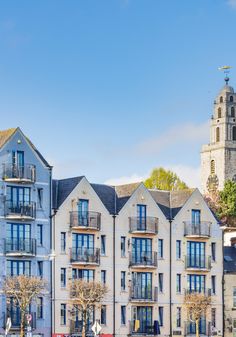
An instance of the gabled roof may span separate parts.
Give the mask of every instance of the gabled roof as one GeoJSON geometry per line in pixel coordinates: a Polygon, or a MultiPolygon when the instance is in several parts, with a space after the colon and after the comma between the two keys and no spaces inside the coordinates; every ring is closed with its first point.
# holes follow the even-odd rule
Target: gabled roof
{"type": "Polygon", "coordinates": [[[186,189],[188,190],[172,191],[170,193],[170,200],[171,216],[173,220],[175,217],[187,201],[192,194],[194,190],[195,189],[186,189]]]}
{"type": "Polygon", "coordinates": [[[233,246],[225,246],[224,249],[224,272],[227,273],[236,273],[236,248],[233,246]]]}
{"type": "Polygon", "coordinates": [[[19,127],[15,128],[11,128],[6,130],[0,130],[0,149],[6,144],[15,133],[18,129],[19,130],[29,143],[32,148],[36,153],[40,159],[47,167],[51,168],[51,166],[49,164],[38,150],[30,140],[30,139],[25,136],[19,127]]]}
{"type": "Polygon", "coordinates": [[[121,209],[122,209],[129,199],[134,192],[140,185],[142,183],[131,183],[133,184],[129,184],[123,185],[115,186],[116,198],[116,213],[119,213],[121,209]]]}
{"type": "Polygon", "coordinates": [[[112,186],[101,184],[91,184],[91,185],[98,196],[110,214],[116,214],[116,203],[115,198],[116,200],[116,195],[115,188],[112,186]]]}
{"type": "Polygon", "coordinates": [[[52,195],[52,205],[53,209],[58,209],[61,205],[82,179],[85,176],[79,176],[77,177],[69,178],[65,179],[57,180],[54,179],[52,182],[52,186],[53,190],[52,195]]]}

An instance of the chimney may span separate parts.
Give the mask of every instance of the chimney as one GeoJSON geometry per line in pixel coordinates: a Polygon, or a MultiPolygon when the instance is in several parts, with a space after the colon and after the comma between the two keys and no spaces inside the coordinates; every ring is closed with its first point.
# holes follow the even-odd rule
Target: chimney
{"type": "Polygon", "coordinates": [[[236,237],[232,237],[230,240],[231,242],[231,246],[236,248],[236,237]]]}

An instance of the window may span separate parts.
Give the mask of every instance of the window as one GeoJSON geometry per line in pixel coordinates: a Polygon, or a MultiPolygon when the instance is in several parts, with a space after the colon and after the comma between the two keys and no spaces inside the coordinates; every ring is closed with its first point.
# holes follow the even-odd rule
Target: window
{"type": "Polygon", "coordinates": [[[163,258],[163,239],[158,239],[158,256],[159,258],[163,258]]]}
{"type": "Polygon", "coordinates": [[[181,327],[181,307],[177,307],[176,318],[176,327],[179,328],[181,327]]]}
{"type": "Polygon", "coordinates": [[[232,128],[232,140],[235,141],[236,139],[236,128],[234,125],[232,128]]]}
{"type": "Polygon", "coordinates": [[[176,240],[176,259],[181,259],[181,240],[176,240]]]}
{"type": "Polygon", "coordinates": [[[121,325],[126,325],[126,306],[123,306],[122,304],[121,309],[121,325]]]}
{"type": "Polygon", "coordinates": [[[65,232],[61,232],[61,253],[65,253],[66,249],[66,233],[65,232]]]}
{"type": "Polygon", "coordinates": [[[37,204],[38,208],[42,209],[43,207],[43,188],[37,188],[37,204]]]}
{"type": "Polygon", "coordinates": [[[219,142],[220,140],[220,129],[218,126],[216,129],[216,142],[219,142]]]}
{"type": "Polygon", "coordinates": [[[146,212],[147,214],[146,207],[147,209],[146,205],[140,204],[138,204],[137,207],[137,230],[145,230],[146,228],[146,212]]]}
{"type": "Polygon", "coordinates": [[[177,293],[181,293],[181,274],[177,274],[176,277],[176,291],[177,293]]]}
{"type": "Polygon", "coordinates": [[[159,326],[163,326],[163,314],[164,308],[163,307],[159,307],[158,309],[159,313],[159,326]]]}
{"type": "Polygon", "coordinates": [[[212,294],[216,294],[216,276],[214,275],[215,276],[211,276],[211,288],[212,294]]]}
{"type": "Polygon", "coordinates": [[[88,282],[93,281],[94,279],[94,270],[88,269],[81,269],[73,268],[72,271],[72,279],[82,279],[88,282]]]}
{"type": "Polygon", "coordinates": [[[233,96],[230,96],[230,102],[233,102],[234,100],[233,96]]]}
{"type": "Polygon", "coordinates": [[[12,260],[8,260],[7,263],[7,275],[9,276],[13,276],[24,275],[31,276],[31,262],[29,261],[22,261],[12,260]]]}
{"type": "Polygon", "coordinates": [[[211,244],[211,257],[212,261],[216,261],[216,244],[217,243],[213,242],[211,244]]]}
{"type": "Polygon", "coordinates": [[[102,284],[106,284],[106,270],[101,270],[101,280],[102,284]]]}
{"type": "Polygon", "coordinates": [[[163,273],[159,273],[158,276],[159,290],[160,293],[164,292],[163,291],[163,273]]]}
{"type": "Polygon", "coordinates": [[[41,279],[43,276],[43,261],[39,261],[37,262],[38,266],[38,275],[41,279]]]}
{"type": "Polygon", "coordinates": [[[221,108],[219,106],[218,111],[218,118],[221,118],[221,108]]]}
{"type": "Polygon", "coordinates": [[[223,103],[223,97],[221,95],[220,99],[220,103],[223,103]]]}
{"type": "Polygon", "coordinates": [[[121,271],[121,290],[124,291],[125,291],[126,285],[126,272],[125,271],[121,271]]]}
{"type": "Polygon", "coordinates": [[[101,235],[101,255],[105,255],[106,253],[106,236],[105,235],[101,235]]]}
{"type": "Polygon", "coordinates": [[[43,319],[43,299],[42,297],[38,297],[37,300],[37,319],[43,319]]]}
{"type": "Polygon", "coordinates": [[[200,225],[201,217],[201,211],[198,209],[192,209],[192,224],[195,225],[200,225]]]}
{"type": "Polygon", "coordinates": [[[205,242],[199,242],[191,241],[187,241],[187,255],[186,264],[187,268],[193,268],[191,267],[198,268],[206,268],[205,248],[206,245],[205,242]]]}
{"type": "Polygon", "coordinates": [[[66,268],[61,268],[61,285],[62,289],[64,287],[66,287],[66,268]]]}
{"type": "Polygon", "coordinates": [[[211,160],[210,167],[210,172],[212,175],[215,174],[215,161],[213,160],[211,160]]]}
{"type": "Polygon", "coordinates": [[[235,108],[233,107],[231,107],[231,117],[235,117],[235,108]]]}
{"type": "Polygon", "coordinates": [[[38,245],[42,246],[43,244],[43,226],[42,224],[38,224],[37,227],[37,241],[38,245]]]}
{"type": "Polygon", "coordinates": [[[122,236],[121,239],[121,257],[125,257],[126,253],[126,237],[122,236]]]}
{"type": "Polygon", "coordinates": [[[211,325],[214,327],[216,327],[216,310],[217,309],[213,308],[211,310],[211,325]]]}
{"type": "Polygon", "coordinates": [[[187,290],[190,292],[205,292],[205,275],[189,274],[187,276],[187,290]]]}
{"type": "Polygon", "coordinates": [[[61,325],[66,325],[66,304],[61,304],[60,321],[61,325]]]}
{"type": "Polygon", "coordinates": [[[236,287],[233,287],[233,307],[236,308],[236,287]]]}
{"type": "Polygon", "coordinates": [[[106,323],[106,305],[102,305],[101,308],[101,324],[105,325],[106,323]]]}

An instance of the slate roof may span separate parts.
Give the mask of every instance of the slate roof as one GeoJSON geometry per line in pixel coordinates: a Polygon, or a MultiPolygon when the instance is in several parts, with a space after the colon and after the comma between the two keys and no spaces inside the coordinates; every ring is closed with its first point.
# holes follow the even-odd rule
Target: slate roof
{"type": "Polygon", "coordinates": [[[171,191],[170,194],[170,202],[171,214],[171,218],[174,219],[175,217],[187,201],[191,195],[193,193],[194,189],[189,189],[187,190],[175,191],[171,191]]]}
{"type": "Polygon", "coordinates": [[[151,190],[153,189],[149,190],[153,198],[162,211],[166,217],[167,219],[171,219],[170,202],[170,193],[169,191],[155,190],[151,190]]]}
{"type": "Polygon", "coordinates": [[[85,176],[79,176],[77,177],[69,178],[65,179],[57,180],[54,179],[52,183],[53,192],[52,195],[53,201],[52,199],[52,204],[54,209],[58,209],[65,200],[69,195],[82,179],[85,176]]]}
{"type": "Polygon", "coordinates": [[[115,188],[112,186],[101,184],[91,184],[91,185],[98,196],[104,205],[107,209],[110,214],[116,214],[116,209],[115,211],[116,206],[116,202],[115,197],[116,197],[115,188]]]}
{"type": "Polygon", "coordinates": [[[226,246],[228,247],[224,247],[224,272],[227,273],[236,273],[236,248],[233,246],[226,246]]]}

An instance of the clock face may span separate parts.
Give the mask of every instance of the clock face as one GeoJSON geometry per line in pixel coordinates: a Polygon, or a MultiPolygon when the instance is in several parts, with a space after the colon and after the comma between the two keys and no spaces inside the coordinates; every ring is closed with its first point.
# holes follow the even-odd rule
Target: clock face
{"type": "Polygon", "coordinates": [[[209,176],[207,182],[207,188],[209,192],[212,191],[218,190],[217,189],[219,185],[219,181],[218,178],[216,174],[213,174],[209,176]]]}

